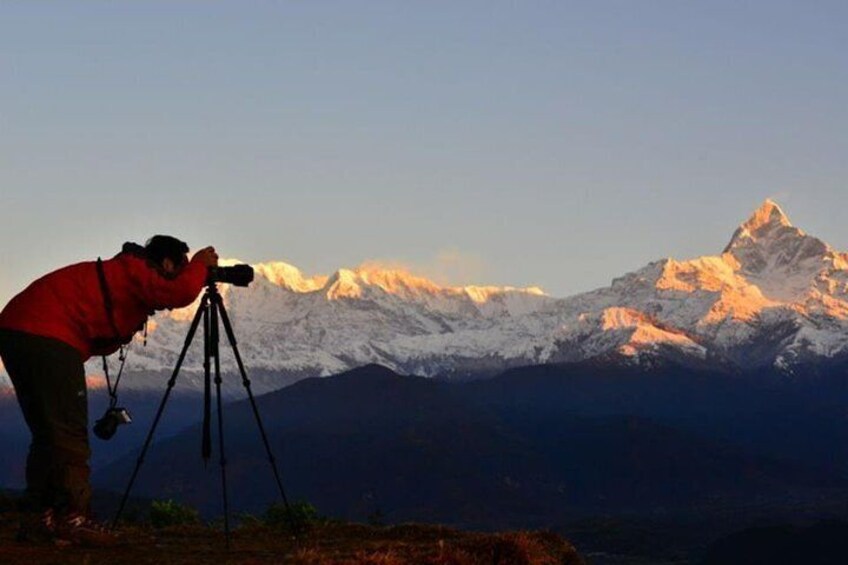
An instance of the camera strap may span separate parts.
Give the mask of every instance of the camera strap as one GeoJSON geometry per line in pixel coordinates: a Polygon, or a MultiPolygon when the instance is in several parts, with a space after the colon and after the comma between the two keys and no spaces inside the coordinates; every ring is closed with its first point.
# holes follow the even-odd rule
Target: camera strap
{"type": "Polygon", "coordinates": [[[108,393],[110,398],[110,408],[116,407],[118,402],[117,393],[118,386],[124,369],[125,363],[127,357],[128,349],[122,346],[119,351],[120,367],[114,385],[112,385],[106,356],[102,356],[103,370],[106,381],[108,393]]]}
{"type": "Polygon", "coordinates": [[[116,339],[120,339],[120,332],[119,332],[114,318],[113,305],[109,288],[106,277],[102,259],[99,256],[96,264],[98,277],[108,319],[116,339]]]}
{"type": "MultiPolygon", "coordinates": [[[[106,277],[102,259],[99,256],[96,263],[96,268],[103,298],[108,320],[110,324],[116,339],[120,339],[120,333],[117,327],[114,316],[112,299],[106,277]]],[[[112,386],[106,356],[102,356],[104,374],[110,399],[110,407],[114,408],[117,404],[117,389],[125,365],[127,349],[122,345],[119,349],[120,368],[114,386],[112,386]]]]}

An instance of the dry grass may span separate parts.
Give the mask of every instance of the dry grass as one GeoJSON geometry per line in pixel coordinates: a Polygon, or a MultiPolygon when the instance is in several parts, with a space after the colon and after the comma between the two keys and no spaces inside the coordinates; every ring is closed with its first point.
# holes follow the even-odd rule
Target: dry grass
{"type": "Polygon", "coordinates": [[[3,512],[0,516],[0,563],[35,565],[44,563],[92,565],[110,563],[172,565],[211,563],[215,565],[289,563],[297,565],[539,565],[575,565],[583,563],[572,546],[558,535],[545,532],[513,532],[490,534],[460,531],[438,526],[412,524],[389,527],[373,527],[357,524],[323,524],[312,527],[295,538],[287,531],[255,524],[233,531],[230,551],[226,550],[223,532],[203,526],[176,526],[159,530],[135,526],[122,529],[122,546],[107,549],[59,548],[16,543],[14,537],[17,526],[17,515],[3,512]]]}

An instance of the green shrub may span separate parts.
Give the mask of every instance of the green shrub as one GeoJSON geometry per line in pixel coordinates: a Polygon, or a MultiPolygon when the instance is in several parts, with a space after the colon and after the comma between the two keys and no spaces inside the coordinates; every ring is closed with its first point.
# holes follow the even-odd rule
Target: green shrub
{"type": "Polygon", "coordinates": [[[298,501],[288,505],[288,509],[283,503],[274,503],[265,511],[264,520],[267,526],[277,527],[301,529],[308,526],[313,525],[319,521],[318,513],[315,507],[306,501],[298,501]]]}
{"type": "Polygon", "coordinates": [[[234,517],[238,528],[243,528],[247,529],[261,527],[265,525],[265,521],[261,518],[249,513],[237,513],[234,517]]]}
{"type": "Polygon", "coordinates": [[[200,523],[200,519],[198,511],[188,506],[181,504],[169,499],[164,501],[153,501],[150,510],[150,522],[155,528],[160,528],[169,526],[200,523]]]}

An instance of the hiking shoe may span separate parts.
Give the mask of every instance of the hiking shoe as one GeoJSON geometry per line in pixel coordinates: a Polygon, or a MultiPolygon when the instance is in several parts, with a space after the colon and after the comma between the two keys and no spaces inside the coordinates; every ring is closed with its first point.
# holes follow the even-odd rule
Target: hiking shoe
{"type": "Polygon", "coordinates": [[[56,537],[76,545],[88,547],[109,547],[118,544],[118,537],[110,531],[107,527],[91,519],[80,513],[70,513],[58,522],[56,529],[56,537]]]}
{"type": "Polygon", "coordinates": [[[58,542],[57,545],[63,545],[62,540],[57,540],[56,536],[58,523],[55,510],[52,507],[39,514],[29,514],[21,520],[18,531],[16,535],[16,541],[21,542],[41,543],[58,542]]]}

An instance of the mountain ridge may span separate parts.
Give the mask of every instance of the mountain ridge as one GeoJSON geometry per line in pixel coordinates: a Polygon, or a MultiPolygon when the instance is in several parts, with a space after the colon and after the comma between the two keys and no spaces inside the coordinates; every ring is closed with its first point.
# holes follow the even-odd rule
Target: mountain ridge
{"type": "MultiPolygon", "coordinates": [[[[362,364],[378,363],[403,373],[431,376],[496,372],[514,366],[615,357],[631,363],[650,363],[667,356],[696,365],[735,366],[744,369],[772,365],[790,373],[794,365],[844,354],[848,345],[848,256],[792,225],[782,207],[768,199],[737,228],[722,254],[686,260],[662,259],[613,280],[610,286],[565,298],[553,298],[536,287],[445,287],[405,271],[372,264],[338,271],[329,277],[307,277],[295,268],[277,262],[275,278],[266,265],[257,265],[257,284],[245,291],[221,288],[238,329],[249,336],[240,340],[254,364],[271,371],[297,371],[309,375],[331,375],[362,364]]],[[[150,339],[176,356],[176,347],[153,333],[150,339]]],[[[146,368],[164,368],[146,357],[146,368]]]]}
{"type": "MultiPolygon", "coordinates": [[[[255,265],[256,281],[247,289],[219,286],[237,334],[242,356],[250,369],[270,375],[257,384],[259,391],[277,388],[272,374],[281,374],[287,379],[335,374],[363,364],[377,363],[406,374],[457,377],[492,375],[511,367],[599,358],[648,365],[669,357],[692,365],[747,369],[773,366],[790,375],[797,366],[848,355],[848,255],[794,226],[777,202],[767,200],[737,227],[723,252],[687,260],[661,259],[612,280],[609,286],[565,298],[550,297],[537,287],[444,286],[397,268],[367,264],[326,275],[306,275],[294,266],[279,261],[255,265]]],[[[128,371],[149,374],[170,371],[180,350],[197,302],[189,308],[161,313],[151,320],[147,349],[134,344],[128,371]]],[[[184,370],[197,372],[201,364],[201,347],[192,346],[184,370]]],[[[149,377],[128,380],[128,386],[160,386],[149,377]]],[[[235,371],[234,362],[225,350],[221,360],[225,371],[235,371]]],[[[99,374],[98,364],[91,363],[88,371],[99,374]]]]}

